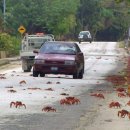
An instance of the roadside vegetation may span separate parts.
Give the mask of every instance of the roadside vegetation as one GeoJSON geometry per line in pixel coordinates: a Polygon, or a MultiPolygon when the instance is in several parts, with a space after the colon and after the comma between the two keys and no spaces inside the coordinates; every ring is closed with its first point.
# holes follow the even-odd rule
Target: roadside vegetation
{"type": "Polygon", "coordinates": [[[19,54],[20,45],[19,42],[20,44],[20,39],[14,36],[12,36],[6,33],[0,33],[0,51],[6,51],[8,56],[13,56],[19,54]]]}
{"type": "Polygon", "coordinates": [[[3,17],[3,0],[1,0],[0,3],[0,49],[16,50],[16,54],[20,43],[19,42],[21,38],[18,30],[19,26],[22,25],[26,28],[26,33],[32,34],[37,32],[41,32],[50,33],[54,34],[57,40],[64,40],[68,39],[73,40],[77,40],[77,36],[80,30],[90,30],[93,36],[93,39],[98,40],[116,41],[123,40],[125,34],[128,29],[130,21],[130,0],[72,0],[64,0],[66,1],[60,0],[36,0],[38,1],[30,0],[27,1],[25,0],[20,1],[16,0],[6,0],[6,6],[5,17],[3,17]],[[5,34],[7,35],[6,38],[7,41],[3,40],[5,38],[5,34]]]}
{"type": "Polygon", "coordinates": [[[119,43],[118,41],[118,47],[121,48],[125,48],[125,44],[124,41],[120,41],[119,43]]]}

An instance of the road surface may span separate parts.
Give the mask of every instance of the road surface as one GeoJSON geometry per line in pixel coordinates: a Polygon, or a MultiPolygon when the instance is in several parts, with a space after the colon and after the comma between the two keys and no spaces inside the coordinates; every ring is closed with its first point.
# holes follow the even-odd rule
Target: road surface
{"type": "Polygon", "coordinates": [[[90,96],[90,92],[102,89],[103,90],[112,90],[111,84],[106,81],[105,78],[108,75],[117,74],[125,67],[122,58],[127,54],[123,51],[119,50],[116,42],[99,42],[87,43],[83,43],[79,45],[84,54],[85,58],[85,73],[83,79],[72,79],[72,76],[58,75],[47,75],[43,78],[44,77],[32,77],[32,72],[24,73],[21,68],[21,62],[13,62],[12,64],[3,66],[0,70],[1,77],[0,82],[0,126],[0,130],[80,130],[87,129],[87,125],[92,123],[97,115],[97,111],[99,110],[101,105],[106,101],[100,100],[97,106],[97,99],[90,96]],[[81,103],[77,105],[69,105],[71,106],[64,105],[60,105],[60,100],[66,97],[60,94],[62,93],[70,94],[68,96],[74,96],[79,99],[81,103]],[[10,102],[20,101],[26,105],[26,110],[24,107],[16,108],[14,107],[10,108],[10,102]],[[51,106],[55,108],[57,112],[48,112],[42,111],[42,108],[46,106],[51,106]],[[19,84],[23,79],[26,83],[19,84]],[[45,90],[52,87],[53,91],[45,90]],[[82,117],[86,116],[85,121],[82,121],[82,117]],[[15,92],[11,92],[12,88],[15,92]],[[49,81],[52,84],[48,84],[49,81]]]}

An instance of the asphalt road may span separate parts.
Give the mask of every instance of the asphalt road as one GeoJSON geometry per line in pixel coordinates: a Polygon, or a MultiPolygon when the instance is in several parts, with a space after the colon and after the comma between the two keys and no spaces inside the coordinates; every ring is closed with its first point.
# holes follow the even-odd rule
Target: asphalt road
{"type": "Polygon", "coordinates": [[[101,99],[98,105],[95,98],[90,97],[90,92],[102,89],[107,90],[111,90],[110,83],[106,82],[104,78],[108,75],[118,73],[123,67],[123,62],[119,60],[124,57],[125,53],[117,49],[117,46],[115,42],[93,42],[92,44],[88,43],[84,43],[80,44],[80,49],[84,52],[85,58],[85,72],[83,80],[78,79],[74,80],[72,76],[56,75],[48,75],[44,78],[39,77],[37,78],[32,77],[30,73],[23,73],[21,69],[21,62],[12,62],[11,64],[4,66],[0,69],[0,73],[3,74],[6,79],[1,79],[1,86],[0,97],[1,101],[0,108],[1,108],[0,115],[0,130],[73,130],[78,129],[79,125],[79,120],[85,115],[87,116],[86,121],[82,123],[83,127],[87,129],[87,124],[94,123],[94,118],[97,116],[97,112],[103,103],[101,99]],[[60,105],[59,100],[65,97],[60,95],[63,92],[80,99],[81,103],[77,105],[65,106],[67,105],[60,105]],[[15,109],[17,108],[10,108],[9,105],[11,101],[21,101],[25,103],[28,109],[21,108],[15,109]],[[56,112],[43,112],[42,109],[45,105],[50,105],[56,108],[56,112]],[[9,93],[10,87],[14,87],[12,89],[16,90],[16,93],[9,93]],[[26,80],[26,84],[19,85],[19,81],[26,80]],[[36,87],[41,89],[36,91],[32,90],[28,90],[28,88],[36,88],[36,87]],[[45,89],[51,87],[55,91],[45,91],[45,89]],[[52,82],[52,84],[47,84],[48,80],[52,82]],[[56,82],[60,82],[60,84],[56,84],[56,82]]]}

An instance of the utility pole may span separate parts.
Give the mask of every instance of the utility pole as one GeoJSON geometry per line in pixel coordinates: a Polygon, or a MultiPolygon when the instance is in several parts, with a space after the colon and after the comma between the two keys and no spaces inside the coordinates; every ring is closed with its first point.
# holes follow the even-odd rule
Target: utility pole
{"type": "Polygon", "coordinates": [[[5,31],[5,20],[6,22],[5,18],[6,6],[6,0],[3,0],[3,16],[4,28],[5,31]]]}
{"type": "Polygon", "coordinates": [[[81,18],[82,30],[84,30],[84,23],[83,20],[84,22],[83,17],[83,8],[82,7],[84,3],[83,4],[83,0],[80,0],[81,7],[80,5],[81,11],[81,18]]]}
{"type": "Polygon", "coordinates": [[[6,6],[6,2],[7,1],[3,0],[3,11],[4,23],[5,21],[5,14],[6,6]]]}

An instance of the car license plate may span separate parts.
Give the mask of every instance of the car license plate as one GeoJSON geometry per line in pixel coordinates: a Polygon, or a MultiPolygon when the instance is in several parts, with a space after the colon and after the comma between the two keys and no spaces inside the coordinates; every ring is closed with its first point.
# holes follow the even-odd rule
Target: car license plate
{"type": "Polygon", "coordinates": [[[52,72],[53,71],[57,71],[58,69],[58,67],[51,67],[52,72]]]}

